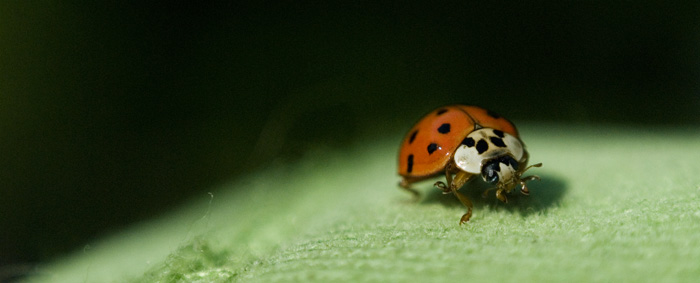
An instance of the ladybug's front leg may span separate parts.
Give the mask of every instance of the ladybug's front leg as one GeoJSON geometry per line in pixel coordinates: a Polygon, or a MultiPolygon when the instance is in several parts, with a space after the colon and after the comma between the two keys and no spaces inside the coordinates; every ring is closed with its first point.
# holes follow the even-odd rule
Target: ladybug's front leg
{"type": "Polygon", "coordinates": [[[458,191],[473,175],[473,174],[459,170],[456,173],[454,179],[452,177],[452,164],[448,164],[445,169],[447,185],[442,182],[436,182],[435,184],[438,188],[442,189],[444,194],[452,193],[459,199],[461,203],[467,207],[468,211],[461,217],[460,221],[460,225],[468,221],[472,214],[472,210],[473,206],[470,200],[464,195],[458,191]]]}
{"type": "Polygon", "coordinates": [[[453,193],[459,199],[461,203],[467,207],[468,211],[461,217],[460,221],[460,225],[467,222],[470,218],[472,214],[472,210],[473,206],[470,200],[464,195],[458,191],[470,178],[475,175],[462,171],[457,172],[453,181],[451,182],[450,187],[453,193]]]}
{"type": "Polygon", "coordinates": [[[452,193],[451,185],[452,183],[452,175],[451,168],[450,164],[448,164],[445,169],[445,176],[447,183],[447,184],[441,181],[434,183],[434,185],[443,191],[443,194],[447,194],[452,193]]]}

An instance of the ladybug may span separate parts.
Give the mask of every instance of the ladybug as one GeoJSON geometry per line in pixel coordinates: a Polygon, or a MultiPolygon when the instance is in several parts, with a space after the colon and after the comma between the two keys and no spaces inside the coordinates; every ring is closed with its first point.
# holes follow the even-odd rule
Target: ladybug
{"type": "Polygon", "coordinates": [[[525,182],[539,178],[537,175],[522,177],[523,173],[532,167],[541,167],[541,162],[527,167],[529,156],[515,126],[509,121],[496,113],[476,106],[452,105],[436,109],[425,116],[414,125],[404,138],[400,146],[398,172],[402,179],[399,185],[416,196],[420,194],[411,188],[411,184],[444,173],[447,183],[439,181],[433,184],[447,194],[452,192],[469,210],[460,218],[460,225],[468,221],[472,214],[473,205],[467,197],[458,191],[472,177],[480,174],[484,181],[496,187],[484,191],[484,196],[492,189],[496,189],[496,197],[503,202],[508,202],[505,193],[509,193],[520,183],[523,195],[530,195],[525,182]]]}

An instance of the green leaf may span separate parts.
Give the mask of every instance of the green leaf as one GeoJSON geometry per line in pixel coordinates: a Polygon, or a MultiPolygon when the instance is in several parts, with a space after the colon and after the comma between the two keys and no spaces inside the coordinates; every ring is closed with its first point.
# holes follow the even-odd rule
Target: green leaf
{"type": "Polygon", "coordinates": [[[32,280],[58,282],[99,282],[122,281],[146,282],[293,281],[299,282],[362,281],[518,281],[694,281],[700,276],[700,130],[688,128],[565,127],[543,124],[520,128],[533,163],[543,162],[543,167],[529,170],[543,179],[529,183],[530,197],[511,193],[508,203],[500,203],[492,193],[483,199],[480,195],[487,186],[480,180],[470,182],[462,189],[475,203],[474,215],[468,223],[460,226],[458,222],[465,209],[452,195],[444,195],[432,186],[433,180],[417,183],[415,188],[422,192],[422,199],[416,202],[397,186],[396,157],[400,136],[372,137],[345,149],[319,149],[292,163],[278,162],[215,189],[198,188],[201,197],[161,218],[140,224],[90,244],[88,248],[39,268],[32,280]]]}

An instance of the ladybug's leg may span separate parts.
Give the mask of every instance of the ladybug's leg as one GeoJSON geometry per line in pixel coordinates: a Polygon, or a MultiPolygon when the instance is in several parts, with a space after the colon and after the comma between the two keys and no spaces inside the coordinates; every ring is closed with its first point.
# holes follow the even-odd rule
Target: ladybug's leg
{"type": "MultiPolygon", "coordinates": [[[[534,175],[530,176],[524,177],[520,179],[521,189],[521,193],[525,195],[529,195],[529,190],[526,185],[526,182],[533,180],[540,180],[540,177],[536,175],[534,175]]],[[[533,167],[541,167],[543,163],[539,163],[537,164],[531,165],[527,167],[523,170],[519,172],[518,171],[518,176],[522,175],[524,172],[533,167]]]]}
{"type": "Polygon", "coordinates": [[[434,185],[443,191],[443,194],[447,194],[452,193],[451,186],[453,178],[452,179],[451,165],[450,167],[451,163],[446,166],[445,173],[447,184],[441,181],[436,182],[434,185]]]}
{"type": "Polygon", "coordinates": [[[525,195],[529,195],[529,190],[526,185],[526,181],[527,182],[531,180],[540,180],[540,177],[536,175],[531,175],[533,176],[524,177],[526,178],[521,179],[520,183],[521,185],[521,193],[525,195]]]}
{"type": "Polygon", "coordinates": [[[412,188],[411,187],[411,183],[413,182],[406,178],[402,178],[401,182],[399,183],[400,187],[409,192],[412,194],[413,194],[414,198],[417,199],[420,197],[420,193],[416,190],[412,188]]]}
{"type": "MultiPolygon", "coordinates": [[[[501,201],[501,202],[506,203],[508,202],[503,188],[499,188],[496,192],[496,198],[501,201]]],[[[529,191],[528,192],[529,194],[529,191]]]]}
{"type": "Polygon", "coordinates": [[[461,217],[460,221],[460,225],[468,221],[472,215],[472,211],[473,205],[468,197],[458,191],[473,175],[473,174],[462,171],[460,171],[455,174],[455,177],[450,184],[450,188],[454,195],[459,199],[461,203],[467,207],[468,211],[461,217]]]}
{"type": "Polygon", "coordinates": [[[453,163],[448,163],[445,169],[445,173],[447,184],[443,182],[439,181],[433,184],[443,191],[444,194],[452,193],[459,199],[461,203],[465,205],[468,209],[467,213],[463,215],[460,221],[460,225],[468,221],[472,214],[472,210],[473,206],[470,200],[464,195],[457,191],[474,175],[463,171],[453,169],[455,168],[453,163]],[[453,172],[455,175],[453,179],[453,172]]]}
{"type": "MultiPolygon", "coordinates": [[[[434,185],[443,191],[443,194],[453,193],[452,184],[454,183],[452,175],[459,172],[466,173],[458,169],[455,169],[456,167],[454,163],[448,163],[445,167],[445,175],[447,183],[440,181],[436,182],[434,185]]],[[[458,181],[455,179],[458,190],[467,180],[462,181],[462,180],[458,181]],[[457,184],[460,182],[462,184],[457,184]]],[[[455,176],[456,179],[459,176],[455,176]]]]}

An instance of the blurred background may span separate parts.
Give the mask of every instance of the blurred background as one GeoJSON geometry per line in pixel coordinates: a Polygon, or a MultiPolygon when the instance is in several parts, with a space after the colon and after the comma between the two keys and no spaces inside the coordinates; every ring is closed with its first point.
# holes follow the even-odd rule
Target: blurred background
{"type": "Polygon", "coordinates": [[[5,1],[0,4],[0,266],[42,262],[82,247],[89,241],[133,223],[166,213],[193,196],[207,199],[210,188],[279,158],[291,162],[310,148],[340,148],[358,139],[400,138],[416,119],[439,105],[455,103],[475,104],[494,110],[519,123],[534,122],[631,125],[636,127],[700,125],[700,1],[668,3],[647,1],[643,4],[610,2],[580,3],[498,4],[448,3],[419,5],[393,4],[281,4],[269,0],[254,4],[202,1],[195,3],[73,3],[49,1],[5,1]]]}

